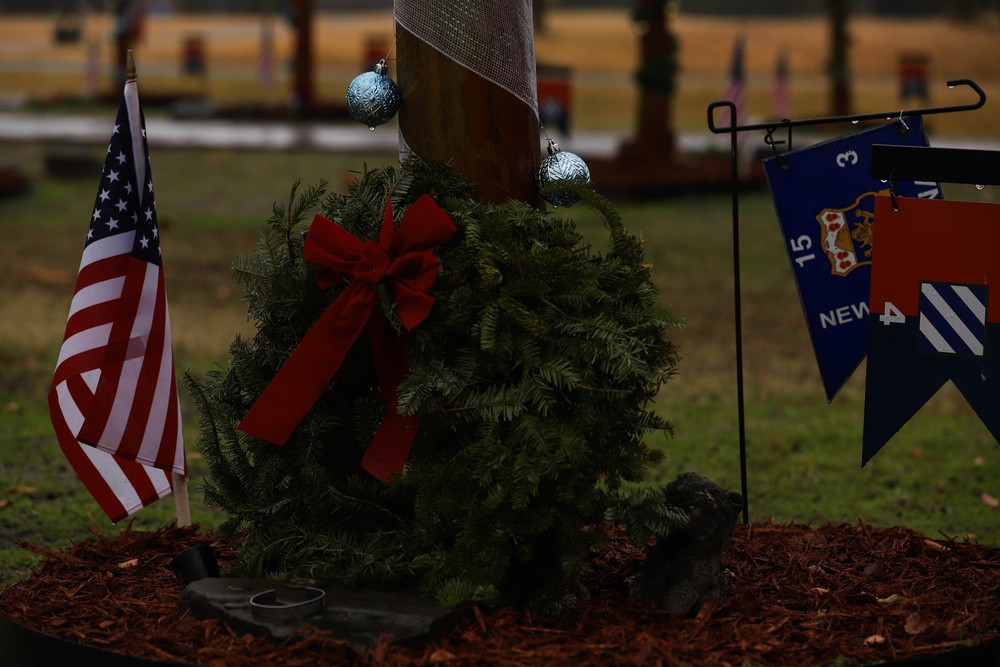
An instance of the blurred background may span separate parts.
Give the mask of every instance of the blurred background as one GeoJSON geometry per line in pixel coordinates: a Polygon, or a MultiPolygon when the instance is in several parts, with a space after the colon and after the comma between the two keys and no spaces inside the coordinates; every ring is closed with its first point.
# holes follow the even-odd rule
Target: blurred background
{"type": "MultiPolygon", "coordinates": [[[[18,538],[56,545],[107,522],[67,468],[52,435],[45,398],[59,346],[108,138],[122,93],[125,51],[134,50],[147,125],[178,369],[200,374],[224,366],[232,337],[254,333],[229,271],[236,255],[251,251],[273,205],[283,205],[295,179],[341,192],[366,168],[398,161],[395,120],[372,131],[347,117],[344,98],[349,81],[387,56],[390,76],[396,71],[391,3],[387,0],[0,0],[0,341],[0,581],[33,557],[8,550],[18,538]]],[[[663,302],[683,317],[681,373],[664,390],[656,407],[676,424],[677,438],[653,437],[668,453],[668,462],[652,482],[666,482],[687,469],[702,472],[728,488],[740,488],[736,446],[729,137],[709,132],[705,111],[713,100],[732,99],[746,122],[869,113],[976,102],[973,90],[946,87],[950,79],[973,79],[992,101],[1000,91],[1000,0],[617,0],[534,0],[539,107],[548,134],[590,163],[596,187],[613,197],[630,229],[643,236],[663,302]]],[[[741,143],[747,181],[741,200],[751,517],[795,521],[857,520],[906,525],[999,543],[1000,448],[957,393],[945,387],[865,470],[859,468],[864,376],[863,364],[831,405],[827,405],[774,210],[753,156],[769,151],[760,132],[741,143]]],[[[990,100],[977,111],[926,117],[931,145],[1000,149],[1000,114],[990,100]]],[[[560,208],[554,215],[572,216],[598,252],[607,241],[601,221],[586,210],[560,208]]],[[[797,131],[795,147],[852,130],[850,125],[797,131]]],[[[945,197],[997,201],[996,188],[945,188],[945,197]]],[[[212,526],[219,518],[193,494],[195,520],[212,526]]],[[[196,415],[184,395],[186,440],[197,437],[196,415]]],[[[141,511],[140,522],[169,520],[170,506],[141,511]]],[[[204,472],[190,443],[194,489],[204,472]]]]}
{"type": "MultiPolygon", "coordinates": [[[[680,133],[705,133],[705,105],[721,96],[740,49],[749,118],[764,119],[787,115],[798,118],[953,102],[944,81],[969,77],[988,90],[998,79],[1000,0],[798,0],[667,2],[652,0],[535,0],[534,7],[541,108],[553,129],[626,134],[636,129],[639,94],[636,79],[644,67],[655,71],[660,89],[670,93],[673,110],[667,121],[680,133]],[[643,60],[644,39],[661,39],[660,49],[643,60]]],[[[160,106],[173,117],[345,119],[343,93],[352,78],[388,55],[392,70],[393,25],[389,0],[205,0],[1,0],[0,9],[0,110],[87,110],[90,105],[117,98],[126,49],[136,51],[145,108],[160,106]]],[[[997,113],[970,119],[940,119],[939,132],[953,137],[1000,136],[997,113]]]]}

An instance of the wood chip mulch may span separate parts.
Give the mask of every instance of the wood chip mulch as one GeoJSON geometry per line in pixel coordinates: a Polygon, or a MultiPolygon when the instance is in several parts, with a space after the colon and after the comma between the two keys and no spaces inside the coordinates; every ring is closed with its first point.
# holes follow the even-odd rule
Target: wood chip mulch
{"type": "Polygon", "coordinates": [[[623,581],[636,572],[644,554],[614,532],[606,549],[594,555],[591,572],[570,585],[579,600],[574,611],[555,617],[508,608],[488,613],[477,609],[448,634],[416,651],[384,643],[365,653],[309,627],[282,643],[234,632],[219,621],[177,616],[181,585],[169,565],[174,554],[199,543],[214,546],[223,562],[235,554],[215,534],[192,528],[150,532],[126,531],[114,539],[101,535],[59,554],[34,545],[22,545],[48,557],[39,572],[0,593],[0,615],[45,634],[143,658],[215,667],[320,667],[328,665],[571,665],[578,666],[636,664],[800,667],[904,660],[1000,639],[1000,549],[951,540],[931,540],[904,528],[876,528],[866,525],[831,524],[815,528],[757,523],[739,526],[725,563],[734,576],[726,602],[704,607],[695,618],[669,617],[649,601],[629,601],[622,595],[623,581]]]}

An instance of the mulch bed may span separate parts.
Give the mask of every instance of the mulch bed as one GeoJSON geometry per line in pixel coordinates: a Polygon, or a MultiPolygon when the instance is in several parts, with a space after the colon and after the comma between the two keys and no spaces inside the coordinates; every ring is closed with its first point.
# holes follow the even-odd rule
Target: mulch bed
{"type": "Polygon", "coordinates": [[[733,577],[728,600],[703,608],[694,619],[670,617],[649,601],[629,601],[622,595],[623,581],[636,573],[644,554],[615,532],[605,550],[594,555],[590,573],[570,584],[579,601],[574,611],[555,617],[508,608],[487,613],[477,608],[451,632],[416,651],[384,643],[365,653],[310,627],[280,644],[266,638],[236,633],[219,621],[177,616],[181,584],[169,566],[173,555],[198,543],[213,545],[223,563],[234,552],[214,534],[193,528],[148,532],[126,531],[114,539],[102,535],[59,554],[30,544],[24,547],[48,556],[41,570],[0,594],[0,615],[42,633],[124,654],[215,667],[316,667],[328,665],[572,665],[576,666],[634,664],[802,667],[905,660],[1000,638],[1000,549],[951,540],[935,541],[904,528],[879,529],[866,525],[829,524],[816,528],[755,523],[739,526],[725,562],[733,577]]]}

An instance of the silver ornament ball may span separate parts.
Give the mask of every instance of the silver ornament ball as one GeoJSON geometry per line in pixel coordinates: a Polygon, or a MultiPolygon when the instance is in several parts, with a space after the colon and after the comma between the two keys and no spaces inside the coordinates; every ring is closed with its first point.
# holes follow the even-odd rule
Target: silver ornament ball
{"type": "Polygon", "coordinates": [[[346,97],[348,111],[355,120],[368,126],[370,130],[390,120],[398,111],[401,100],[400,92],[394,81],[381,70],[385,67],[380,63],[376,71],[363,73],[355,78],[348,87],[346,97]]]}
{"type": "MultiPolygon", "coordinates": [[[[543,159],[536,173],[536,184],[540,188],[551,182],[567,180],[576,180],[585,183],[590,183],[590,172],[584,160],[574,153],[559,150],[555,143],[550,139],[548,149],[549,155],[543,159]]],[[[544,197],[551,205],[571,207],[579,198],[570,194],[550,193],[544,197]]]]}

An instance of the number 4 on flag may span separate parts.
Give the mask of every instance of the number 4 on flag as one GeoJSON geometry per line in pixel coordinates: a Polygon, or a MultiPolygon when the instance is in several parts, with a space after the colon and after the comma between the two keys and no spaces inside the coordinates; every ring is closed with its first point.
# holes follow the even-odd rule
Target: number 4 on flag
{"type": "Polygon", "coordinates": [[[886,301],[884,311],[879,317],[879,321],[884,325],[899,324],[904,324],[906,320],[906,317],[892,302],[886,301]]]}

